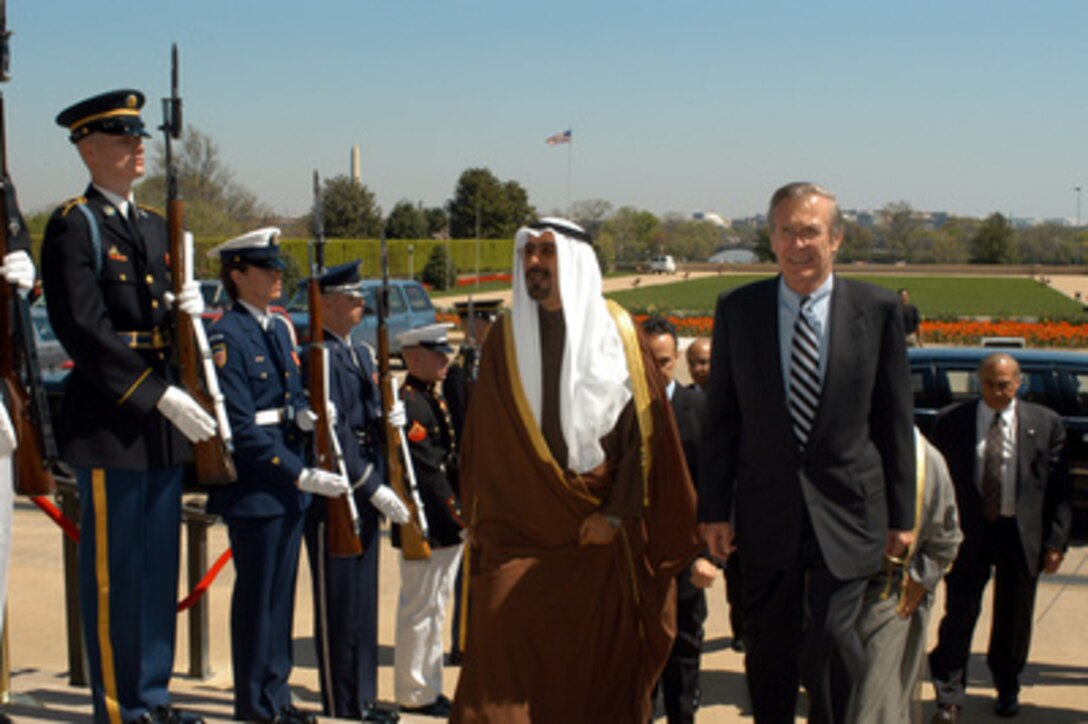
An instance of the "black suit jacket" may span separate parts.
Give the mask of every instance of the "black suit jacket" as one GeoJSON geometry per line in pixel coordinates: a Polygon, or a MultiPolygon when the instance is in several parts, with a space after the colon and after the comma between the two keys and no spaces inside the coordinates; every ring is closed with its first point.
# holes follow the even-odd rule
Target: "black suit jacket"
{"type": "Polygon", "coordinates": [[[808,446],[802,453],[792,431],[779,352],[778,325],[778,278],[757,282],[719,297],[712,342],[711,379],[707,398],[698,479],[700,522],[734,522],[736,543],[748,565],[788,569],[798,558],[806,509],[828,569],[840,580],[867,576],[879,569],[888,528],[910,530],[913,524],[915,488],[912,431],[912,398],[901,314],[897,297],[886,289],[836,276],[829,311],[830,334],[825,379],[808,446]]]}
{"type": "Polygon", "coordinates": [[[677,383],[674,387],[671,405],[677,425],[684,454],[692,479],[696,479],[698,468],[698,453],[705,403],[705,396],[699,388],[689,388],[677,383]]]}
{"type": "MultiPolygon", "coordinates": [[[[1065,551],[1070,536],[1072,516],[1070,500],[1071,487],[1065,429],[1060,417],[1049,408],[1021,400],[1017,400],[1017,428],[1016,518],[1028,571],[1038,576],[1044,548],[1065,551]]],[[[963,548],[968,549],[985,541],[986,526],[981,492],[976,482],[977,407],[982,401],[974,400],[944,408],[938,416],[934,430],[934,443],[945,456],[954,484],[964,538],[963,548]]]]}

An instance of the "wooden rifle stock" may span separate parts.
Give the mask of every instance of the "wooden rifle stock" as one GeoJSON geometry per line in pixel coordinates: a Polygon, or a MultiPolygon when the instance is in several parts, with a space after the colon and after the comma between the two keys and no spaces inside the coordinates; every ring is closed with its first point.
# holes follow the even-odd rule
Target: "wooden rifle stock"
{"type": "MultiPolygon", "coordinates": [[[[320,282],[312,275],[308,283],[309,328],[310,336],[309,359],[309,387],[311,408],[317,416],[313,434],[315,462],[319,468],[339,474],[343,472],[339,467],[334,447],[333,428],[328,417],[327,402],[329,398],[328,393],[327,366],[325,362],[327,351],[323,346],[324,338],[320,304],[320,282]]],[[[363,548],[352,509],[352,502],[348,494],[335,498],[325,498],[327,547],[328,555],[335,557],[356,557],[362,555],[363,548]]]]}
{"type": "MultiPolygon", "coordinates": [[[[35,496],[52,494],[56,488],[56,482],[49,468],[56,456],[52,435],[51,422],[37,363],[36,342],[27,302],[7,281],[0,277],[0,376],[3,380],[2,394],[14,429],[17,447],[13,455],[14,490],[19,494],[35,496]],[[16,364],[16,340],[22,342],[23,375],[16,364]]],[[[9,197],[11,211],[19,217],[7,172],[3,99],[0,95],[0,232],[3,236],[2,252],[16,251],[11,248],[13,230],[25,232],[21,218],[9,219],[9,197]]],[[[0,27],[5,47],[0,60],[0,74],[6,75],[6,32],[0,27]]]]}
{"type": "MultiPolygon", "coordinates": [[[[201,375],[202,365],[198,355],[193,326],[194,322],[184,311],[177,309],[175,313],[175,340],[181,384],[186,391],[211,417],[216,418],[215,402],[204,386],[201,375]]],[[[197,483],[210,486],[235,483],[237,475],[230,451],[221,434],[217,434],[206,440],[192,444],[197,483]]],[[[169,200],[168,211],[170,254],[173,261],[173,287],[176,300],[180,296],[187,274],[187,265],[192,263],[184,247],[184,235],[182,229],[182,202],[175,198],[169,200]]]]}
{"type": "MultiPolygon", "coordinates": [[[[193,444],[193,451],[196,479],[199,484],[211,486],[233,483],[237,478],[226,431],[221,427],[225,422],[225,415],[217,416],[216,402],[202,381],[202,359],[198,355],[193,320],[178,307],[175,311],[174,341],[182,386],[186,391],[210,416],[219,420],[220,430],[208,440],[193,444]]],[[[186,281],[191,278],[193,260],[186,246],[183,229],[183,204],[180,197],[179,183],[172,156],[172,140],[180,138],[182,130],[182,100],[179,94],[179,74],[178,51],[175,43],[171,55],[171,97],[163,100],[164,122],[160,128],[164,132],[167,191],[167,220],[170,258],[173,266],[172,286],[175,300],[179,299],[186,281]]]]}
{"type": "Polygon", "coordinates": [[[384,232],[382,238],[383,277],[377,334],[379,377],[384,416],[387,422],[385,439],[388,481],[390,485],[410,511],[410,522],[399,526],[399,531],[402,554],[406,560],[423,560],[430,558],[431,550],[428,542],[422,531],[421,518],[422,512],[415,503],[415,498],[407,488],[400,453],[400,431],[388,423],[390,411],[394,403],[386,314],[388,309],[388,274],[384,232]]]}

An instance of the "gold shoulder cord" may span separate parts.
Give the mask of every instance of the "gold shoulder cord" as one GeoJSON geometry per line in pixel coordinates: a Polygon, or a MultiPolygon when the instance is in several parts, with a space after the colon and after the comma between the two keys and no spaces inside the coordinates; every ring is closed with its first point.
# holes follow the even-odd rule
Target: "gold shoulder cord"
{"type": "Polygon", "coordinates": [[[612,300],[606,300],[607,307],[617,325],[624,348],[640,432],[641,442],[641,456],[643,479],[643,507],[649,507],[649,480],[652,463],[652,453],[651,440],[653,432],[653,423],[651,407],[651,398],[637,333],[634,327],[630,316],[622,306],[612,300]]]}

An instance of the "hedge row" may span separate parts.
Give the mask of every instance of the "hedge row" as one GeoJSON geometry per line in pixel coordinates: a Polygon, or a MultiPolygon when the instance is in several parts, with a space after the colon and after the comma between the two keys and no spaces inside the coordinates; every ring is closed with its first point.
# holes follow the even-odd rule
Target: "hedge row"
{"type": "MultiPolygon", "coordinates": [[[[479,269],[481,273],[509,271],[512,265],[513,241],[509,239],[487,240],[460,239],[448,241],[456,268],[462,273],[473,274],[477,267],[477,247],[479,250],[479,269]]],[[[362,259],[365,276],[378,276],[381,268],[380,241],[375,239],[329,239],[325,248],[325,266],[329,267],[355,259],[362,259]]],[[[408,277],[410,264],[415,277],[420,275],[435,246],[445,246],[447,242],[429,239],[405,240],[387,240],[390,274],[395,277],[408,277]]],[[[309,240],[296,238],[280,239],[283,250],[292,260],[296,274],[303,274],[309,267],[309,240]]],[[[226,238],[204,238],[196,241],[197,269],[200,277],[213,278],[218,272],[218,262],[207,258],[206,251],[223,242],[226,238]]]]}

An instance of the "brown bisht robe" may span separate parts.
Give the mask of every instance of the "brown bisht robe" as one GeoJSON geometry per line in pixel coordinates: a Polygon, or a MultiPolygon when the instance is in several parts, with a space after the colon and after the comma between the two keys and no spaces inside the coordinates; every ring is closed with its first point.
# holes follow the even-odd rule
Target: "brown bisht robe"
{"type": "Polygon", "coordinates": [[[639,342],[630,317],[617,308],[628,351],[628,369],[634,356],[639,375],[648,382],[634,400],[643,399],[641,439],[650,425],[650,459],[642,518],[628,520],[610,545],[579,547],[579,526],[607,494],[614,471],[608,462],[588,475],[564,474],[552,457],[521,389],[509,316],[489,334],[465,430],[461,489],[473,536],[469,627],[465,658],[455,698],[451,722],[646,723],[652,714],[649,695],[667,657],[675,631],[675,577],[702,549],[695,530],[695,495],[663,384],[647,347],[639,342]]]}

